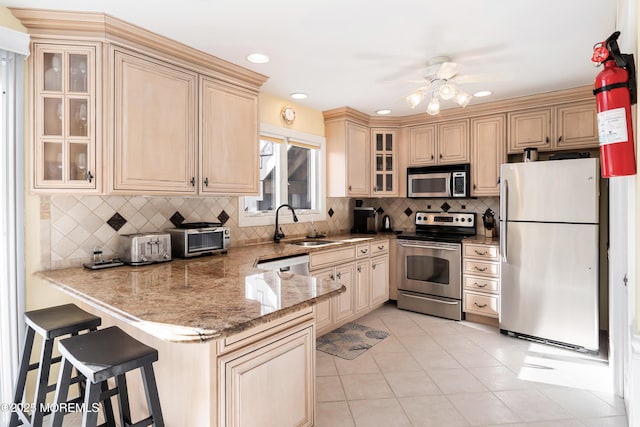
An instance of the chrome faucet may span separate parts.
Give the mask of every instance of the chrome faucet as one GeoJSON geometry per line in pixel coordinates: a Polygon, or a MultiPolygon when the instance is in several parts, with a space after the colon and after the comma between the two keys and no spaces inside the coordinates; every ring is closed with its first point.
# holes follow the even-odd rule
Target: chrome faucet
{"type": "Polygon", "coordinates": [[[290,205],[286,204],[282,204],[277,208],[275,218],[275,224],[274,241],[275,243],[279,243],[281,239],[285,237],[285,235],[281,228],[281,227],[278,226],[279,210],[283,207],[285,207],[289,208],[292,212],[293,216],[293,221],[298,223],[298,219],[293,208],[290,205]]]}

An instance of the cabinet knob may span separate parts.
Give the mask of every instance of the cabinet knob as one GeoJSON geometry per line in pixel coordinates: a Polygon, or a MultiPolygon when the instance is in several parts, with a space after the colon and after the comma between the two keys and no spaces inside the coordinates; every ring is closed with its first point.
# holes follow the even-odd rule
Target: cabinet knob
{"type": "Polygon", "coordinates": [[[209,183],[208,177],[206,177],[203,182],[206,187],[208,187],[209,183]]]}
{"type": "Polygon", "coordinates": [[[358,266],[357,269],[358,272],[361,272],[362,271],[362,267],[360,266],[358,266]]]}
{"type": "Polygon", "coordinates": [[[545,140],[546,143],[548,144],[550,142],[550,138],[547,136],[545,140]]]}
{"type": "Polygon", "coordinates": [[[561,143],[563,140],[563,136],[561,136],[558,138],[558,142],[561,143]]]}
{"type": "Polygon", "coordinates": [[[475,183],[474,185],[473,183],[473,189],[475,190],[477,188],[475,183]]]}
{"type": "Polygon", "coordinates": [[[193,188],[194,186],[195,188],[195,177],[191,177],[193,178],[190,180],[190,182],[193,188]]]}
{"type": "Polygon", "coordinates": [[[331,280],[335,280],[335,277],[333,273],[332,272],[329,276],[331,280]]]}
{"type": "Polygon", "coordinates": [[[336,275],[338,279],[341,279],[341,272],[337,272],[336,275]]]}
{"type": "Polygon", "coordinates": [[[352,191],[352,187],[350,184],[348,187],[349,192],[350,191],[352,191]]]}
{"type": "Polygon", "coordinates": [[[431,156],[431,160],[434,160],[434,156],[433,153],[431,156]]]}
{"type": "Polygon", "coordinates": [[[90,171],[88,171],[85,173],[85,177],[88,182],[91,183],[94,177],[90,171]]]}
{"type": "Polygon", "coordinates": [[[376,264],[372,264],[372,269],[375,270],[376,268],[376,264]]]}
{"type": "Polygon", "coordinates": [[[442,159],[443,157],[443,155],[441,154],[439,154],[439,158],[442,159]]]}

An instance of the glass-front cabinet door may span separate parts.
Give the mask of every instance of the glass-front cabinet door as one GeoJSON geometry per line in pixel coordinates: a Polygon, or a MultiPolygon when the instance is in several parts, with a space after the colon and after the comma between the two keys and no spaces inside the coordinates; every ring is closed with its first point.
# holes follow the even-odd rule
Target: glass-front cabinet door
{"type": "Polygon", "coordinates": [[[397,195],[397,162],[396,147],[397,143],[396,139],[396,130],[384,129],[372,129],[372,152],[373,158],[372,169],[373,189],[372,196],[388,196],[397,195]]]}
{"type": "Polygon", "coordinates": [[[97,161],[96,156],[96,69],[97,45],[85,46],[72,46],[49,43],[35,43],[33,64],[34,112],[34,190],[63,189],[96,190],[97,161]]]}

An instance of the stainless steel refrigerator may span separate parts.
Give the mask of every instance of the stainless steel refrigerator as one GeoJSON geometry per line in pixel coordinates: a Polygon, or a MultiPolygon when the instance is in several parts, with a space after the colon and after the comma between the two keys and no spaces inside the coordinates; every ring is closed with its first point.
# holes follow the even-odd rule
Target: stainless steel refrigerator
{"type": "Polygon", "coordinates": [[[598,279],[599,275],[599,158],[580,159],[501,164],[500,232],[501,262],[500,332],[527,336],[590,351],[599,351],[598,279]]]}

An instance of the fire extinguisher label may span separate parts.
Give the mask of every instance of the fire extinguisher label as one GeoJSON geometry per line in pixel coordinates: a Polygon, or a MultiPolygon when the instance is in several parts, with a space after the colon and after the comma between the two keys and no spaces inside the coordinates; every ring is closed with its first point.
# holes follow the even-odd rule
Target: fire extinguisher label
{"type": "Polygon", "coordinates": [[[610,110],[597,113],[597,116],[600,145],[604,145],[628,141],[627,124],[626,116],[624,108],[618,108],[610,110]]]}

